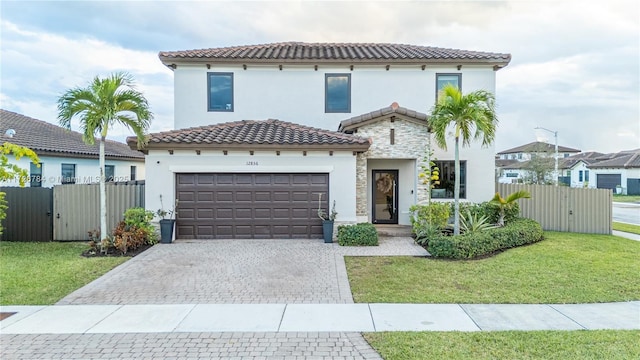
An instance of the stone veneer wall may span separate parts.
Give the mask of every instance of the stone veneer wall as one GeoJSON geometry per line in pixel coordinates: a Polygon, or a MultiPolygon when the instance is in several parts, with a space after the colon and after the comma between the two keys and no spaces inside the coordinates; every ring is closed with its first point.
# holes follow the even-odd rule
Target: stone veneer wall
{"type": "MultiPolygon", "coordinates": [[[[356,186],[356,216],[368,217],[367,190],[367,159],[416,159],[416,174],[419,174],[423,163],[430,134],[426,125],[421,125],[403,119],[396,114],[394,123],[388,118],[358,128],[356,135],[372,139],[372,144],[368,151],[357,155],[356,186]],[[394,145],[390,144],[390,129],[394,129],[394,145]]],[[[418,182],[416,197],[418,203],[429,200],[427,186],[418,182]]]]}

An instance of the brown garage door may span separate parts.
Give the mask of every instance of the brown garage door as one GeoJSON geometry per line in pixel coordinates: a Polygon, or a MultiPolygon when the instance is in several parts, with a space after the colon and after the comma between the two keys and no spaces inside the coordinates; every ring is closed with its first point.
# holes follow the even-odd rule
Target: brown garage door
{"type": "Polygon", "coordinates": [[[282,173],[268,174],[222,173],[203,173],[201,174],[177,174],[176,185],[176,193],[179,200],[176,227],[176,238],[183,239],[268,238],[322,238],[322,224],[317,215],[318,193],[323,193],[323,208],[328,209],[328,174],[286,174],[282,173]]]}

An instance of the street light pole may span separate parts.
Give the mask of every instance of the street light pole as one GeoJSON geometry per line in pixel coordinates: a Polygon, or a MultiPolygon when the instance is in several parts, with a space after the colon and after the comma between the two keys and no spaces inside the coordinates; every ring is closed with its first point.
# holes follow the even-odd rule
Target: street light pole
{"type": "Polygon", "coordinates": [[[555,154],[554,175],[554,182],[555,186],[558,186],[558,175],[559,177],[558,168],[558,131],[554,131],[547,129],[543,127],[536,127],[533,129],[538,129],[547,131],[554,134],[555,142],[555,154]]]}

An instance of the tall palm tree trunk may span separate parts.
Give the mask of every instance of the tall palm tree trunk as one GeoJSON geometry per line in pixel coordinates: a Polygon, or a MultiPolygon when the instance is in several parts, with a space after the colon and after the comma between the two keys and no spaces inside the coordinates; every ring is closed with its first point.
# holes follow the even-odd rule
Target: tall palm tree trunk
{"type": "Polygon", "coordinates": [[[99,181],[100,195],[100,229],[101,239],[106,239],[108,236],[107,221],[106,200],[105,167],[105,136],[101,136],[100,140],[99,149],[99,155],[100,177],[99,181]]]}
{"type": "Polygon", "coordinates": [[[460,171],[459,148],[459,136],[455,136],[455,154],[454,169],[455,173],[454,192],[454,235],[460,235],[460,213],[459,209],[460,187],[460,171]]]}

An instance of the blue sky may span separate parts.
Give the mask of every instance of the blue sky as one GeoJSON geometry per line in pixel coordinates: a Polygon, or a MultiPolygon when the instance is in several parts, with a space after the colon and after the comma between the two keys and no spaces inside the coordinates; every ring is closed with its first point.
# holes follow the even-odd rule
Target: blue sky
{"type": "MultiPolygon", "coordinates": [[[[581,149],[611,152],[640,147],[640,9],[637,0],[578,1],[556,0],[492,2],[483,1],[355,2],[270,1],[242,2],[197,1],[1,1],[0,8],[0,107],[55,124],[57,97],[68,88],[86,84],[92,77],[120,70],[130,71],[150,102],[155,116],[151,131],[171,129],[173,121],[173,73],[159,62],[157,52],[165,50],[178,50],[287,41],[327,42],[385,42],[511,53],[513,60],[508,67],[497,72],[497,94],[500,123],[495,148],[500,151],[545,137],[552,143],[552,135],[532,129],[537,126],[559,131],[559,144],[581,149]]],[[[118,127],[109,137],[122,140],[130,133],[118,127]]]]}

